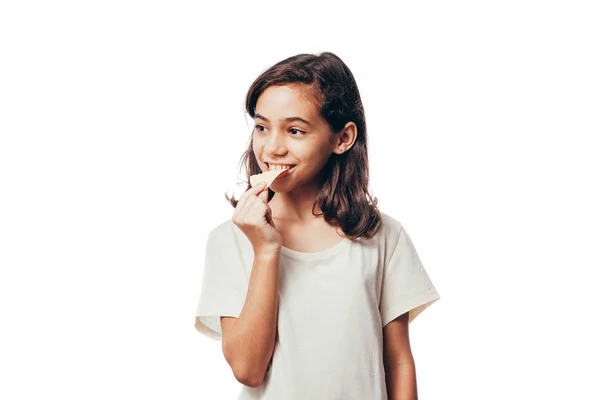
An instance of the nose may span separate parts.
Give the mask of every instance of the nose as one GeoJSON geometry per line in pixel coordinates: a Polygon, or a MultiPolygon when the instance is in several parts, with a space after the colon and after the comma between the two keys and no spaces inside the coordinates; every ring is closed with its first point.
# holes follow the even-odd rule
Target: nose
{"type": "Polygon", "coordinates": [[[274,132],[269,135],[267,139],[265,139],[264,150],[270,158],[273,155],[284,155],[287,151],[285,144],[285,135],[277,133],[278,132],[274,132]]]}

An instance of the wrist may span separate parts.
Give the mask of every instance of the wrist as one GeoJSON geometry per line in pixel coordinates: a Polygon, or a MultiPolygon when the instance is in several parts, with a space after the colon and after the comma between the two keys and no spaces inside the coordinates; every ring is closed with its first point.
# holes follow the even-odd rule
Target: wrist
{"type": "Polygon", "coordinates": [[[256,259],[269,260],[271,260],[275,258],[279,258],[281,251],[281,246],[274,246],[270,245],[272,246],[266,246],[258,248],[254,248],[254,255],[256,259]]]}

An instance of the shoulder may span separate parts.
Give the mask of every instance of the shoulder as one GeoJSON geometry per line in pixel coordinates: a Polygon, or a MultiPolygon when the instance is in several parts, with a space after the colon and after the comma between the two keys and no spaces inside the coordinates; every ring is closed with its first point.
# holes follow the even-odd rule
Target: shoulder
{"type": "Polygon", "coordinates": [[[235,236],[235,228],[239,229],[233,222],[231,218],[223,221],[219,223],[209,231],[208,236],[209,240],[232,240],[235,236]]]}
{"type": "MultiPolygon", "coordinates": [[[[374,236],[368,239],[362,238],[357,240],[358,245],[356,248],[371,255],[377,259],[378,268],[384,270],[389,263],[395,253],[401,241],[403,226],[400,220],[378,209],[381,219],[380,224],[378,229],[374,236]]],[[[361,260],[362,258],[357,256],[356,259],[361,260]]]]}
{"type": "Polygon", "coordinates": [[[403,229],[401,222],[396,218],[379,210],[381,221],[379,228],[375,235],[369,239],[361,238],[359,242],[364,246],[360,248],[374,250],[379,254],[379,257],[383,257],[384,263],[385,264],[399,243],[403,229]]]}
{"type": "Polygon", "coordinates": [[[400,234],[403,229],[403,227],[400,221],[390,215],[380,211],[381,219],[381,225],[380,230],[377,234],[389,239],[393,240],[398,238],[400,234]]]}
{"type": "Polygon", "coordinates": [[[245,250],[250,246],[250,243],[243,231],[235,224],[231,218],[228,218],[217,225],[211,230],[209,231],[208,238],[209,243],[217,243],[224,246],[234,245],[245,250]]]}

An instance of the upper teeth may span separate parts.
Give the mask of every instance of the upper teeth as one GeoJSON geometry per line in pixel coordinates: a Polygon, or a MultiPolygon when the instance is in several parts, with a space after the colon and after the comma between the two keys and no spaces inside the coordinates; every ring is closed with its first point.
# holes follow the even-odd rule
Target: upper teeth
{"type": "Polygon", "coordinates": [[[272,170],[279,170],[283,169],[286,170],[292,168],[292,166],[290,165],[271,165],[273,164],[269,165],[269,169],[272,170]]]}

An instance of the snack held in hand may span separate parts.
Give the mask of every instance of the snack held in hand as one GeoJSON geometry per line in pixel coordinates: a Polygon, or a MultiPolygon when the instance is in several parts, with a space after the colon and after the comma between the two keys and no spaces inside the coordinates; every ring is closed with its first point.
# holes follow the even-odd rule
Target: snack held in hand
{"type": "Polygon", "coordinates": [[[259,174],[250,176],[250,181],[251,187],[255,186],[259,183],[263,181],[267,183],[268,188],[276,178],[282,173],[286,171],[285,169],[275,169],[259,174]]]}

